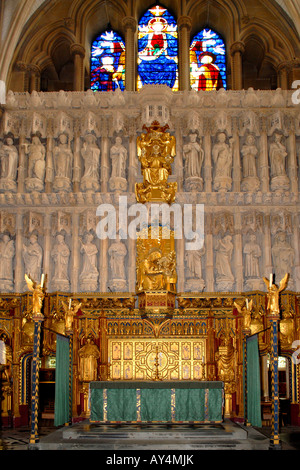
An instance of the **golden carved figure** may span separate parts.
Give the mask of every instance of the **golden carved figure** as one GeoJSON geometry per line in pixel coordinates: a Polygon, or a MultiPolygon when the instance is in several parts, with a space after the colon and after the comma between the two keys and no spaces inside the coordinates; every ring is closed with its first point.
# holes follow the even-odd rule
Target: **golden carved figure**
{"type": "Polygon", "coordinates": [[[65,314],[65,325],[66,331],[68,331],[72,330],[73,322],[73,318],[81,307],[81,303],[78,303],[72,306],[72,301],[70,298],[68,306],[63,300],[62,303],[65,314]]]}
{"type": "Polygon", "coordinates": [[[267,278],[263,277],[263,279],[268,289],[268,293],[267,296],[268,298],[267,311],[269,315],[279,316],[280,312],[279,301],[279,294],[287,287],[289,276],[288,272],[280,282],[279,287],[270,279],[270,282],[267,278]]]}
{"type": "Polygon", "coordinates": [[[87,338],[86,344],[80,349],[78,353],[79,357],[79,380],[85,382],[93,381],[98,380],[98,361],[100,354],[98,347],[94,343],[91,338],[87,338]]]}
{"type": "Polygon", "coordinates": [[[243,317],[243,329],[246,330],[250,330],[251,322],[251,314],[253,306],[253,299],[249,300],[251,301],[246,300],[241,306],[238,302],[234,302],[234,306],[236,307],[238,311],[243,317]]]}
{"type": "Polygon", "coordinates": [[[168,178],[171,173],[171,163],[173,162],[175,154],[175,137],[166,132],[167,126],[161,127],[157,121],[154,121],[150,127],[142,126],[147,132],[137,138],[137,151],[138,157],[141,163],[141,169],[143,177],[143,183],[137,183],[135,189],[137,201],[143,203],[151,201],[162,201],[171,204],[175,199],[175,194],[177,190],[177,183],[167,183],[168,178]]]}
{"type": "Polygon", "coordinates": [[[280,322],[280,338],[282,347],[291,347],[292,344],[294,339],[294,321],[293,317],[292,312],[288,311],[284,311],[282,315],[283,318],[280,322]]]}
{"type": "Polygon", "coordinates": [[[33,316],[38,315],[42,316],[41,308],[42,310],[42,305],[45,294],[44,288],[43,285],[43,276],[41,282],[42,283],[38,284],[33,280],[26,274],[25,273],[25,278],[28,288],[33,292],[32,303],[33,303],[32,314],[33,316]]]}

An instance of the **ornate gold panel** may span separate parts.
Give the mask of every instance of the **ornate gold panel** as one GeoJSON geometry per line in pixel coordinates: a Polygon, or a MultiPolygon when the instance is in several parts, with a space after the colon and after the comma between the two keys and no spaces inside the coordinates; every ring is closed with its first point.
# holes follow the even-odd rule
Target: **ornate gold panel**
{"type": "Polygon", "coordinates": [[[203,372],[205,360],[205,343],[206,339],[204,338],[192,338],[187,340],[186,338],[170,339],[131,339],[127,340],[121,339],[110,339],[108,345],[110,369],[110,376],[112,380],[200,380],[203,376],[203,372]]]}

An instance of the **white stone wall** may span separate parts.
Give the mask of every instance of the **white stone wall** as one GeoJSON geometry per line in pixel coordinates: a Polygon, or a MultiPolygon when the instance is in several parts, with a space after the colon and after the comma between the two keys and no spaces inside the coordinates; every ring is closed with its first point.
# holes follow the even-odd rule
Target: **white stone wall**
{"type": "Polygon", "coordinates": [[[139,92],[110,93],[77,92],[41,93],[8,93],[1,122],[0,157],[0,292],[21,292],[25,290],[24,271],[38,278],[43,272],[48,275],[47,291],[90,292],[135,291],[135,241],[129,238],[122,240],[99,240],[96,233],[97,222],[96,209],[101,204],[112,204],[117,208],[120,195],[127,195],[129,205],[135,203],[134,184],[142,180],[136,149],[136,140],[144,124],[149,125],[155,120],[169,125],[169,132],[176,137],[176,155],[170,180],[178,183],[177,201],[182,207],[186,204],[203,204],[205,212],[205,233],[203,249],[194,253],[185,249],[185,240],[176,240],[177,256],[178,291],[243,291],[265,289],[261,279],[273,272],[278,282],[287,269],[291,276],[289,289],[299,291],[299,193],[298,163],[300,144],[300,123],[299,106],[292,103],[292,91],[264,91],[172,92],[165,86],[146,86],[139,92]]]}

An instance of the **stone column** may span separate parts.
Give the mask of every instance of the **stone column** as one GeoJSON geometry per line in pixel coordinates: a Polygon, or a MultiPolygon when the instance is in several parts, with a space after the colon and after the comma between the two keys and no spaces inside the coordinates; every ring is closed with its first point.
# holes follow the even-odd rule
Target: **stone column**
{"type": "Polygon", "coordinates": [[[264,249],[262,250],[264,255],[264,263],[265,277],[270,277],[268,276],[272,273],[273,267],[272,263],[271,242],[271,235],[270,218],[270,214],[265,214],[264,217],[264,249]]]}
{"type": "Polygon", "coordinates": [[[41,75],[40,67],[34,64],[30,64],[28,67],[29,71],[29,92],[32,93],[32,91],[39,91],[40,89],[40,73],[41,75]]]}
{"type": "Polygon", "coordinates": [[[177,120],[176,131],[176,164],[175,169],[177,185],[177,191],[180,192],[184,191],[183,183],[184,175],[183,168],[184,168],[182,152],[183,143],[182,140],[182,134],[180,131],[180,125],[178,121],[177,120]]]}
{"type": "Polygon", "coordinates": [[[264,121],[263,120],[262,125],[260,140],[260,175],[262,192],[265,193],[269,192],[269,171],[268,148],[268,139],[267,135],[266,122],[264,121]]]}
{"type": "MultiPolygon", "coordinates": [[[[75,122],[74,125],[74,147],[73,168],[73,191],[75,192],[79,192],[80,190],[81,171],[80,158],[80,127],[79,122],[75,122]]],[[[69,136],[69,139],[71,139],[71,136],[69,136]]]]}
{"type": "Polygon", "coordinates": [[[298,176],[297,159],[296,142],[295,131],[292,125],[289,130],[288,143],[288,169],[291,187],[291,192],[295,194],[296,195],[298,195],[298,176]]]}
{"type": "Polygon", "coordinates": [[[241,229],[242,229],[241,213],[237,212],[234,216],[234,225],[235,229],[234,244],[235,245],[234,256],[235,260],[234,260],[236,284],[236,291],[241,292],[243,291],[243,246],[241,229]]]}
{"type": "Polygon", "coordinates": [[[186,16],[179,16],[177,24],[178,24],[179,38],[179,89],[182,91],[186,90],[190,90],[190,60],[189,56],[190,38],[190,33],[192,24],[190,17],[186,16]]]}
{"type": "Polygon", "coordinates": [[[208,292],[214,292],[214,252],[213,241],[212,226],[212,222],[213,214],[212,213],[205,215],[205,227],[207,227],[205,231],[205,238],[206,260],[206,280],[205,278],[206,289],[204,289],[208,292]]]}
{"type": "Polygon", "coordinates": [[[138,158],[137,160],[136,141],[136,134],[134,129],[134,131],[132,130],[129,135],[129,154],[128,175],[128,190],[131,192],[135,192],[135,184],[137,180],[137,166],[138,158]]]}
{"type": "Polygon", "coordinates": [[[47,130],[46,156],[46,164],[45,185],[45,192],[47,193],[51,193],[52,191],[52,185],[54,178],[53,156],[53,143],[52,126],[50,121],[47,130]]]}
{"type": "Polygon", "coordinates": [[[79,44],[73,44],[70,46],[70,50],[72,57],[73,55],[74,63],[74,68],[73,87],[73,91],[84,91],[84,63],[83,63],[85,55],[85,50],[83,46],[79,44]]]}
{"type": "Polygon", "coordinates": [[[233,124],[233,136],[234,140],[233,149],[233,191],[236,192],[240,192],[241,190],[241,171],[240,150],[240,142],[238,128],[238,124],[236,119],[234,119],[233,124]]]}
{"type": "Polygon", "coordinates": [[[109,146],[108,137],[103,135],[101,139],[101,192],[105,193],[108,191],[109,169],[109,158],[108,160],[109,146]]]}
{"type": "Polygon", "coordinates": [[[108,257],[109,241],[107,237],[106,239],[102,240],[100,240],[100,259],[99,263],[100,269],[99,267],[100,277],[100,292],[107,292],[108,272],[108,257]]]}
{"type": "Polygon", "coordinates": [[[43,262],[43,268],[42,272],[46,275],[47,275],[47,281],[48,281],[45,287],[48,288],[51,277],[50,267],[51,265],[50,255],[51,251],[51,215],[47,213],[44,218],[44,231],[43,262]]]}
{"type": "Polygon", "coordinates": [[[72,254],[71,258],[72,262],[70,276],[70,280],[71,292],[78,292],[79,282],[80,261],[79,244],[79,214],[73,212],[72,217],[72,254]]]}
{"type": "Polygon", "coordinates": [[[23,218],[21,213],[17,213],[16,218],[16,235],[15,246],[16,254],[15,258],[16,262],[14,275],[15,277],[15,292],[19,293],[23,292],[24,285],[24,281],[22,265],[23,238],[23,229],[22,222],[23,218]]]}
{"type": "Polygon", "coordinates": [[[26,171],[27,167],[26,162],[26,157],[25,150],[26,140],[25,136],[23,132],[22,131],[20,136],[19,143],[19,157],[18,178],[18,193],[24,193],[24,183],[26,176],[26,171]]]}
{"type": "Polygon", "coordinates": [[[208,125],[205,125],[204,146],[204,153],[205,157],[204,166],[204,186],[205,192],[212,192],[212,171],[211,150],[211,142],[210,129],[208,125]]]}
{"type": "Polygon", "coordinates": [[[233,43],[230,48],[230,53],[232,57],[232,89],[235,90],[240,90],[243,88],[242,71],[242,55],[244,52],[245,48],[244,43],[238,41],[234,43],[233,43]]]}
{"type": "Polygon", "coordinates": [[[185,290],[185,240],[183,236],[182,239],[177,239],[175,240],[176,252],[176,261],[177,281],[177,291],[180,292],[184,292],[185,290]]]}
{"type": "Polygon", "coordinates": [[[288,88],[288,65],[286,62],[282,62],[277,68],[277,82],[278,88],[280,88],[283,90],[287,90],[288,88]]]}
{"type": "Polygon", "coordinates": [[[291,217],[293,217],[293,221],[292,223],[293,227],[292,242],[292,246],[294,250],[294,276],[293,276],[295,284],[294,290],[299,293],[300,287],[300,256],[299,235],[299,225],[298,214],[296,213],[291,217]]]}
{"type": "Polygon", "coordinates": [[[136,80],[135,79],[136,62],[135,55],[136,57],[135,50],[135,43],[134,39],[137,27],[137,23],[135,18],[131,17],[126,17],[122,19],[122,23],[125,29],[125,42],[126,46],[125,55],[125,87],[127,91],[135,91],[135,84],[136,80]]]}

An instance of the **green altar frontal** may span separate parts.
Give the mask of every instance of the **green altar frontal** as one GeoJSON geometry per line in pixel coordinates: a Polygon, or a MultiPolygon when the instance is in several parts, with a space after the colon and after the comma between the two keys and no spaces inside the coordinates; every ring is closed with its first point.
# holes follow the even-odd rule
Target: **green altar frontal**
{"type": "Polygon", "coordinates": [[[206,381],[166,382],[147,382],[102,381],[90,383],[90,422],[120,423],[124,422],[131,423],[143,422],[182,423],[219,423],[223,421],[224,390],[223,382],[206,381]]]}

